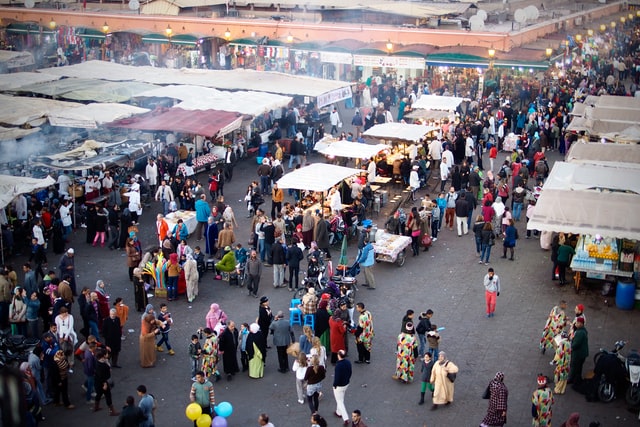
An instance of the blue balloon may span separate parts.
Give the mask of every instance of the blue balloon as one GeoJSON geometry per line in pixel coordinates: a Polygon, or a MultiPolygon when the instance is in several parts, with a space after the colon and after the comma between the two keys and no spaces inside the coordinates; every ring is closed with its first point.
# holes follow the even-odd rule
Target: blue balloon
{"type": "Polygon", "coordinates": [[[216,416],[212,421],[211,427],[227,427],[227,423],[226,418],[225,418],[221,416],[216,416]]]}
{"type": "Polygon", "coordinates": [[[232,413],[233,409],[232,405],[228,402],[221,402],[220,404],[215,407],[216,414],[221,417],[225,418],[229,417],[232,413]]]}

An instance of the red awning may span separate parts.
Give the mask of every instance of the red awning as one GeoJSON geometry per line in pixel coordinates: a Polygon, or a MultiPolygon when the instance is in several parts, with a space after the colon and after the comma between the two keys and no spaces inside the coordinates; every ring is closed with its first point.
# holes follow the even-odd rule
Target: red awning
{"type": "Polygon", "coordinates": [[[116,121],[106,124],[107,127],[115,127],[154,131],[174,131],[212,137],[226,134],[240,127],[242,120],[242,115],[235,112],[231,112],[216,110],[187,110],[175,108],[159,108],[151,112],[116,121]]]}

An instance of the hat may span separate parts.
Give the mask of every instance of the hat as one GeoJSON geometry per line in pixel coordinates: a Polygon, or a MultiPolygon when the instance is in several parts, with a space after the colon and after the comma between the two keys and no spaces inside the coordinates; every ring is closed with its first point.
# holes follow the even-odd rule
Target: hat
{"type": "Polygon", "coordinates": [[[229,246],[225,246],[224,250],[227,251],[231,251],[231,247],[229,246]]]}
{"type": "Polygon", "coordinates": [[[261,304],[269,301],[268,297],[267,296],[263,296],[260,298],[260,302],[261,304]]]}
{"type": "Polygon", "coordinates": [[[340,298],[339,301],[339,306],[345,305],[349,305],[348,304],[347,298],[340,298]]]}
{"type": "Polygon", "coordinates": [[[575,307],[579,310],[577,311],[583,312],[584,310],[584,306],[583,304],[579,304],[575,307]]]}
{"type": "MultiPolygon", "coordinates": [[[[252,323],[249,328],[250,332],[253,333],[257,333],[260,329],[259,325],[256,323],[252,323]]],[[[264,296],[263,298],[265,298],[264,296]]]]}
{"type": "Polygon", "coordinates": [[[537,378],[537,382],[538,386],[545,386],[547,383],[547,377],[543,375],[539,374],[537,378]]]}
{"type": "Polygon", "coordinates": [[[368,219],[367,219],[363,221],[362,220],[362,224],[364,228],[368,228],[372,227],[372,221],[368,219]]]}
{"type": "Polygon", "coordinates": [[[75,252],[73,248],[69,248],[67,251],[68,254],[74,254],[74,252],[75,252]]]}
{"type": "Polygon", "coordinates": [[[296,230],[302,230],[302,226],[303,225],[299,224],[296,226],[296,230]]]}
{"type": "Polygon", "coordinates": [[[418,170],[419,168],[419,166],[417,165],[415,165],[411,168],[414,170],[418,170]]]}
{"type": "Polygon", "coordinates": [[[139,191],[140,189],[140,185],[137,183],[133,183],[131,186],[131,191],[139,191]]]}
{"type": "Polygon", "coordinates": [[[311,287],[308,289],[308,293],[314,295],[315,295],[316,291],[315,292],[315,288],[311,287]]]}
{"type": "Polygon", "coordinates": [[[138,180],[141,178],[141,175],[139,174],[135,174],[134,177],[137,181],[138,180]]]}
{"type": "Polygon", "coordinates": [[[331,295],[328,293],[323,293],[321,297],[321,300],[329,300],[331,299],[331,295]]]}

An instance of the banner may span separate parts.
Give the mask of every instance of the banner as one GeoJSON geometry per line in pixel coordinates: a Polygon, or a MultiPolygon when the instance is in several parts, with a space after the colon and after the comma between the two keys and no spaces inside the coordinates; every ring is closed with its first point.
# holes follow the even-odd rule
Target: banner
{"type": "Polygon", "coordinates": [[[316,103],[318,108],[347,99],[352,97],[352,91],[350,86],[346,86],[320,95],[316,98],[316,103]]]}
{"type": "Polygon", "coordinates": [[[353,56],[349,53],[331,52],[320,52],[320,58],[321,62],[340,64],[352,64],[353,60],[353,56]]]}
{"type": "Polygon", "coordinates": [[[382,56],[360,55],[353,55],[353,62],[354,66],[375,67],[389,67],[405,69],[425,69],[425,58],[394,56],[382,56]]]}

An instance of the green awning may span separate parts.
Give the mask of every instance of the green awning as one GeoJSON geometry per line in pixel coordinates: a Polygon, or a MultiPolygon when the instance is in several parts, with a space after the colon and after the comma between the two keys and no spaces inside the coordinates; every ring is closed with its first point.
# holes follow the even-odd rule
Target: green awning
{"type": "Polygon", "coordinates": [[[100,40],[104,40],[106,36],[103,32],[94,29],[88,28],[79,28],[75,30],[78,37],[89,39],[100,40]]]}
{"type": "Polygon", "coordinates": [[[195,46],[200,38],[189,34],[179,34],[175,35],[170,38],[164,34],[152,33],[150,34],[146,34],[142,36],[142,42],[149,43],[167,44],[188,45],[195,46]]]}
{"type": "Polygon", "coordinates": [[[57,32],[55,30],[51,30],[45,27],[41,27],[39,24],[33,23],[11,23],[6,27],[6,31],[10,33],[19,34],[40,34],[53,35],[57,32]]]}
{"type": "Polygon", "coordinates": [[[488,68],[489,64],[488,59],[473,55],[457,53],[441,53],[437,54],[431,54],[427,55],[426,62],[427,66],[446,66],[466,68],[488,68]]]}
{"type": "Polygon", "coordinates": [[[291,48],[294,50],[311,51],[317,51],[321,50],[321,46],[319,43],[311,42],[303,42],[294,44],[291,48]]]}
{"type": "Polygon", "coordinates": [[[142,36],[142,42],[149,43],[155,43],[162,44],[169,43],[169,40],[167,36],[163,34],[151,33],[142,36]]]}
{"type": "Polygon", "coordinates": [[[530,69],[545,70],[549,68],[549,62],[543,61],[521,61],[513,60],[515,61],[503,60],[496,60],[493,67],[500,68],[517,68],[530,69]]]}
{"type": "Polygon", "coordinates": [[[358,49],[353,53],[356,55],[377,55],[375,56],[382,55],[387,55],[388,52],[385,51],[380,49],[372,48],[361,48],[363,49],[358,49]]]}
{"type": "Polygon", "coordinates": [[[257,46],[258,44],[257,39],[247,38],[242,38],[238,39],[230,40],[229,44],[235,45],[246,46],[257,46]]]}

